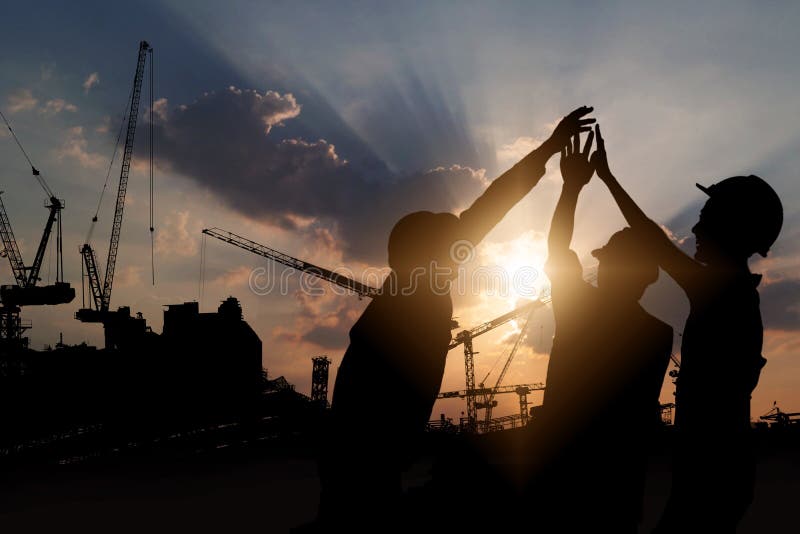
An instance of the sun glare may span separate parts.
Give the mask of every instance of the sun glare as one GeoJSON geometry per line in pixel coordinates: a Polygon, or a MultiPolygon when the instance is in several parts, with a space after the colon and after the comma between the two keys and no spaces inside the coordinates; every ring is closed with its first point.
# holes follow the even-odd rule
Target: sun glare
{"type": "Polygon", "coordinates": [[[531,300],[539,298],[549,282],[544,272],[544,264],[546,257],[546,240],[543,233],[531,230],[520,235],[512,240],[501,242],[486,242],[479,251],[481,265],[493,270],[504,278],[502,286],[498,288],[497,295],[511,306],[515,306],[522,300],[531,300]]]}

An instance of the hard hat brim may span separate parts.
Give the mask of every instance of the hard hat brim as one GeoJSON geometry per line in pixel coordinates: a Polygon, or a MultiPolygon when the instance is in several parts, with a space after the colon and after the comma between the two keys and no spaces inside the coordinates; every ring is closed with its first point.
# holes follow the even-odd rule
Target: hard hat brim
{"type": "Polygon", "coordinates": [[[711,193],[710,188],[704,186],[698,183],[695,183],[696,187],[705,193],[706,195],[711,196],[711,193]]]}

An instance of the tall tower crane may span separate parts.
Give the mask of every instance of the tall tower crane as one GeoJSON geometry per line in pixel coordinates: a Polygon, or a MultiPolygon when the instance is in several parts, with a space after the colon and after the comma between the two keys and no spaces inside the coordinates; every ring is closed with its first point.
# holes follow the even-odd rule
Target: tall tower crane
{"type": "MultiPolygon", "coordinates": [[[[120,175],[104,280],[100,283],[100,272],[97,265],[96,255],[90,243],[85,243],[80,250],[89,287],[91,308],[83,308],[76,312],[76,318],[83,322],[102,322],[106,328],[106,347],[113,345],[113,340],[109,339],[108,322],[112,320],[113,314],[109,309],[112,288],[119,246],[127,187],[134,147],[134,143],[147,53],[151,55],[151,71],[150,108],[152,113],[153,102],[152,79],[152,47],[145,41],[140,41],[137,62],[130,102],[124,149],[122,157],[120,175]]],[[[151,176],[151,200],[152,198],[152,175],[153,163],[151,142],[150,172],[151,176]]],[[[97,222],[96,214],[92,221],[92,225],[97,222]]],[[[150,231],[153,232],[152,213],[150,231]]],[[[151,119],[151,140],[153,123],[151,119]]]]}
{"type": "Polygon", "coordinates": [[[0,116],[29,164],[33,175],[43,189],[49,200],[47,207],[50,211],[33,263],[29,266],[25,265],[4,204],[0,196],[0,239],[3,245],[2,255],[8,257],[16,284],[0,286],[0,314],[2,318],[0,332],[0,340],[22,342],[22,332],[29,327],[28,323],[23,323],[19,318],[20,307],[30,305],[54,305],[72,302],[75,296],[75,290],[63,280],[62,227],[61,220],[61,211],[64,207],[63,203],[52,191],[38,169],[33,164],[30,158],[4,115],[0,111],[0,116]],[[44,286],[37,286],[43,261],[54,225],[56,229],[56,264],[55,283],[44,286]]]}

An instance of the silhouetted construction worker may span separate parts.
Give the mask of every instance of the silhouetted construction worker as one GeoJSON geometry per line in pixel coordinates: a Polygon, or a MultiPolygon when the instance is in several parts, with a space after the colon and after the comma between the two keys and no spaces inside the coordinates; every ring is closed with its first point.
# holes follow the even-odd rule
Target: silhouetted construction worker
{"type": "Polygon", "coordinates": [[[750,398],[766,360],[761,356],[763,333],[757,288],[761,277],[750,272],[747,260],[755,253],[765,256],[779,234],[783,219],[782,205],[775,191],[762,179],[753,175],[727,178],[709,187],[697,186],[709,196],[692,231],[697,236],[694,260],[679,250],[656,224],[649,220],[619,184],[609,169],[603,142],[598,128],[598,149],[593,159],[599,177],[606,183],[630,225],[647,235],[650,249],[661,266],[685,291],[690,303],[690,312],[683,332],[680,374],[677,381],[675,421],[677,436],[671,496],[656,531],[660,533],[685,532],[732,533],[752,500],[755,481],[755,462],[750,433],[750,398]]]}
{"type": "Polygon", "coordinates": [[[538,182],[545,172],[545,163],[576,133],[589,130],[594,119],[584,119],[593,108],[581,107],[565,117],[546,141],[492,183],[484,193],[460,216],[447,213],[414,212],[399,220],[389,236],[388,257],[391,273],[383,285],[381,294],[375,297],[350,331],[350,343],[339,368],[333,391],[327,449],[319,467],[322,486],[319,523],[325,528],[342,527],[359,530],[385,530],[401,519],[394,514],[401,491],[401,476],[409,448],[424,430],[441,385],[451,334],[452,304],[449,287],[464,247],[474,247],[538,182]]]}
{"type": "Polygon", "coordinates": [[[591,132],[582,152],[579,137],[561,153],[561,168],[564,184],[553,217],[548,242],[548,258],[545,268],[550,280],[555,329],[541,414],[530,428],[534,445],[535,476],[531,493],[538,527],[544,532],[636,532],[641,515],[648,438],[660,422],[659,396],[672,348],[672,327],[648,314],[638,303],[646,288],[658,279],[658,264],[642,249],[640,237],[629,227],[615,233],[604,247],[591,252],[599,261],[596,287],[585,281],[579,257],[570,248],[579,193],[595,172],[589,158],[593,137],[591,132]]]}

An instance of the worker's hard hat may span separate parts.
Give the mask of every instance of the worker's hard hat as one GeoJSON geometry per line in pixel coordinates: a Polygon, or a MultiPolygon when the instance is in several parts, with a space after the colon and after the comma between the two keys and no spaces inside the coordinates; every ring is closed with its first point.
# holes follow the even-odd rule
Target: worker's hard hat
{"type": "Polygon", "coordinates": [[[699,184],[695,185],[723,208],[730,216],[735,217],[741,230],[740,238],[754,251],[765,257],[780,233],[783,221],[783,208],[779,197],[772,187],[760,177],[754,175],[730,177],[706,187],[699,184]]]}
{"type": "Polygon", "coordinates": [[[447,252],[448,248],[457,235],[459,220],[456,216],[450,213],[434,213],[427,211],[417,211],[402,217],[395,225],[390,234],[388,248],[389,264],[393,269],[423,266],[447,252]]]}
{"type": "Polygon", "coordinates": [[[591,254],[600,261],[609,260],[617,263],[621,262],[625,264],[625,269],[629,274],[638,273],[651,283],[658,279],[658,264],[654,257],[646,251],[645,240],[630,227],[626,227],[612,235],[605,245],[592,251],[591,254]]]}

